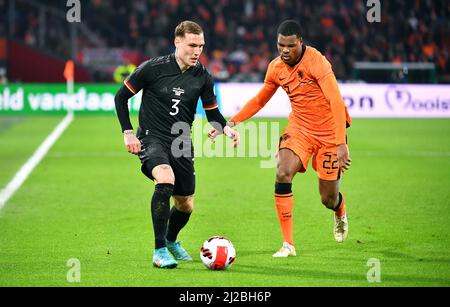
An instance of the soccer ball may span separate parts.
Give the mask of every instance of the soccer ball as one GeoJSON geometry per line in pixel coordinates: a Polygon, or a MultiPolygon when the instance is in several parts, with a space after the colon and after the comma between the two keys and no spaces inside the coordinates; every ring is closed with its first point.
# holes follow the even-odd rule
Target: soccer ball
{"type": "Polygon", "coordinates": [[[200,251],[200,257],[202,261],[206,267],[212,270],[221,270],[229,268],[235,260],[236,252],[234,246],[228,238],[221,236],[213,236],[206,240],[203,244],[200,251]]]}

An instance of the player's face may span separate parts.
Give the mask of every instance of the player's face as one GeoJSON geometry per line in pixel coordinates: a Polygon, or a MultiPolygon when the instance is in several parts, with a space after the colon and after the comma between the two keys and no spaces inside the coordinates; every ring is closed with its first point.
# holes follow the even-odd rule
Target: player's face
{"type": "Polygon", "coordinates": [[[301,54],[302,46],[302,39],[297,37],[296,35],[286,36],[279,34],[278,36],[277,45],[279,53],[281,58],[286,64],[290,65],[295,63],[298,59],[301,54]]]}
{"type": "Polygon", "coordinates": [[[179,59],[184,65],[188,67],[195,66],[203,50],[204,45],[205,45],[203,33],[199,34],[186,33],[184,37],[177,37],[175,40],[175,45],[177,49],[177,55],[179,59]]]}

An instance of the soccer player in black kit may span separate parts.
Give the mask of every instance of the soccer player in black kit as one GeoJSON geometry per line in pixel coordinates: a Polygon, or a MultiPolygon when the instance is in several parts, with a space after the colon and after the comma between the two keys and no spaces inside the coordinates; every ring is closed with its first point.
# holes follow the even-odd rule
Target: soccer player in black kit
{"type": "Polygon", "coordinates": [[[226,121],[220,112],[214,93],[214,83],[210,74],[198,60],[205,43],[202,29],[197,23],[190,21],[183,21],[175,28],[175,53],[151,59],[141,64],[126,80],[115,96],[115,106],[124,136],[124,142],[129,153],[138,155],[142,164],[141,170],[149,178],[155,182],[155,188],[151,203],[151,209],[155,241],[155,249],[153,257],[153,266],[161,268],[173,268],[177,266],[177,260],[193,260],[177,239],[177,235],[187,223],[192,212],[195,187],[194,157],[191,139],[191,128],[195,115],[198,99],[201,99],[208,121],[233,140],[235,148],[239,142],[239,134],[228,126],[226,121]],[[139,112],[139,126],[135,137],[129,116],[128,99],[143,89],[141,106],[139,112]],[[174,198],[174,206],[170,209],[170,196],[174,198]]]}

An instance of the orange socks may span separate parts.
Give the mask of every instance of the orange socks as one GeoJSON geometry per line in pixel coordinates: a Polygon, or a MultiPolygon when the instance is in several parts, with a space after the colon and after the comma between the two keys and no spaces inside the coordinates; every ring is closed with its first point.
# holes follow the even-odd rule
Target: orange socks
{"type": "Polygon", "coordinates": [[[294,202],[293,195],[291,191],[290,193],[286,194],[275,194],[275,203],[276,207],[283,237],[283,241],[288,243],[294,246],[293,235],[293,231],[292,214],[294,202]]]}
{"type": "Polygon", "coordinates": [[[345,200],[342,193],[340,191],[339,193],[339,201],[337,206],[334,210],[335,212],[335,216],[338,217],[342,217],[345,213],[345,200]]]}

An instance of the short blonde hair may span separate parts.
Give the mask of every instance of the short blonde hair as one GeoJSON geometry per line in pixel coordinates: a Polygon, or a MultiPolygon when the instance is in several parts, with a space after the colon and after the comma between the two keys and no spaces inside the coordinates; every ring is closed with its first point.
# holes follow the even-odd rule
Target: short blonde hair
{"type": "Polygon", "coordinates": [[[175,29],[175,37],[184,37],[186,33],[198,34],[198,35],[203,33],[201,26],[196,23],[192,21],[182,21],[175,29]]]}

